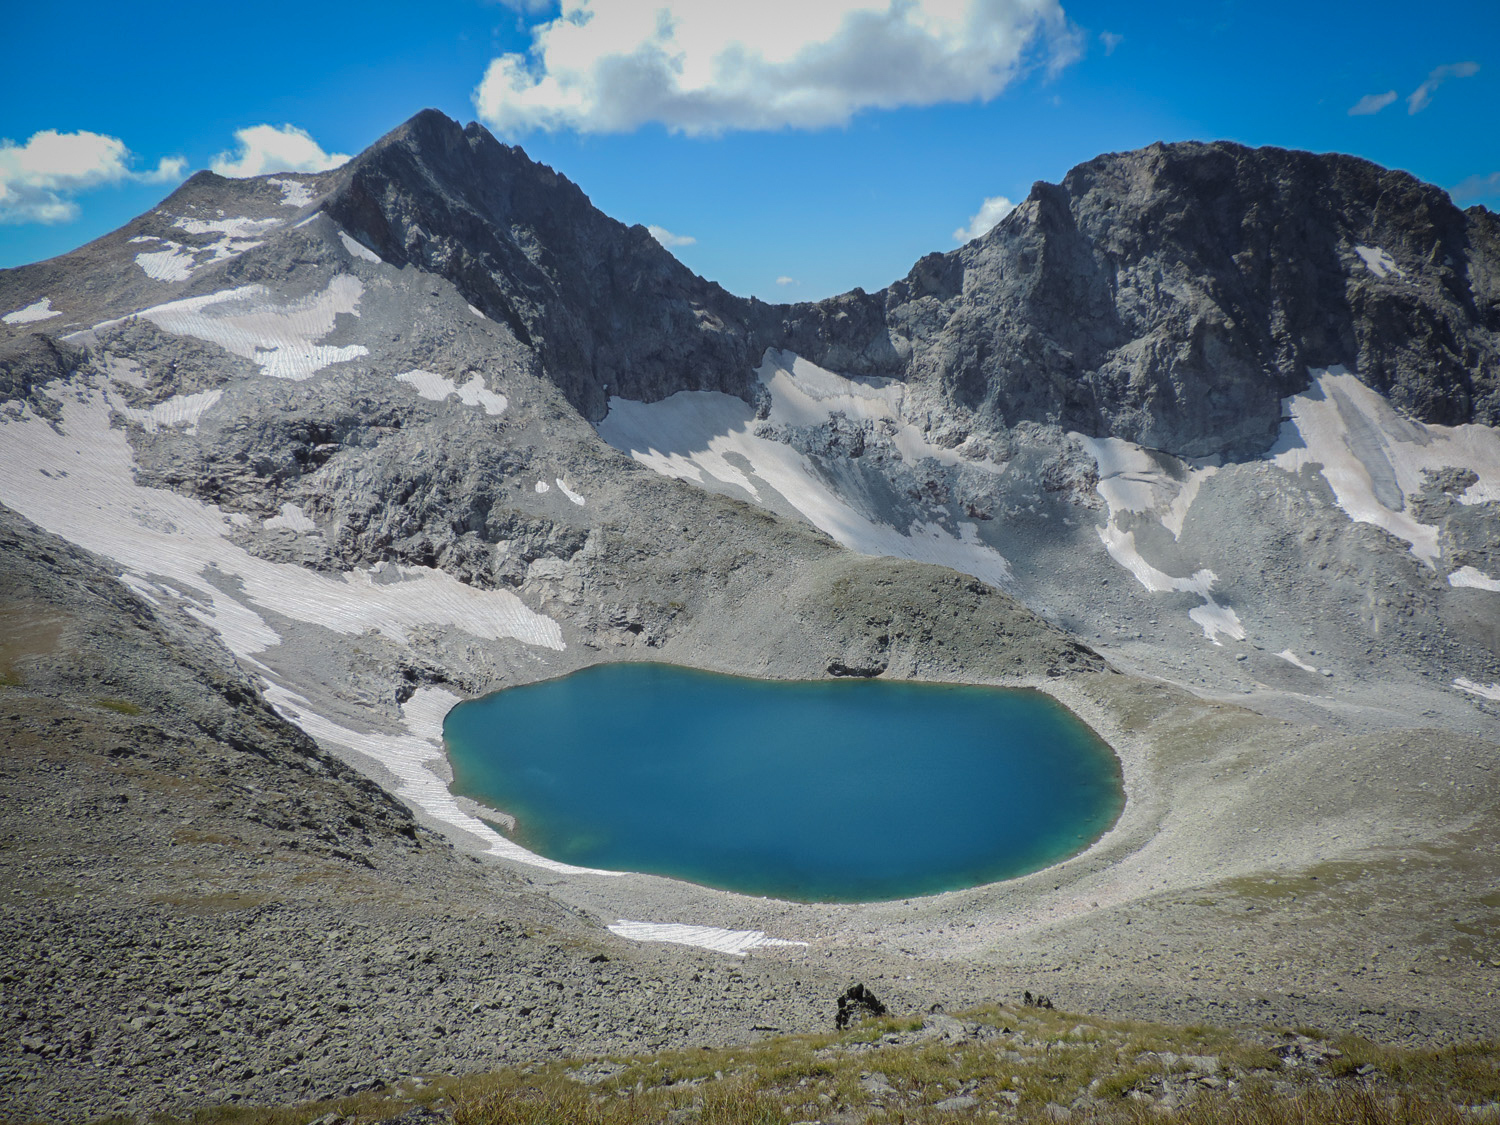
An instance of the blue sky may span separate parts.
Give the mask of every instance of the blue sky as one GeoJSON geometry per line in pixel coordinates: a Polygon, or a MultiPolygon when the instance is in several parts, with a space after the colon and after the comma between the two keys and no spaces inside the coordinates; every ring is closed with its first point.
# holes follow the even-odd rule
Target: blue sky
{"type": "Polygon", "coordinates": [[[807,299],[890,283],[927,251],[952,249],[986,198],[1023,199],[1035,179],[1057,180],[1076,162],[1160,140],[1217,139],[1358,154],[1454,190],[1461,203],[1500,207],[1500,5],[1491,0],[1425,3],[1105,3],[1100,0],[901,0],[878,28],[845,20],[860,0],[808,0],[716,9],[759,12],[758,26],[719,26],[711,0],[563,0],[595,13],[593,43],[535,37],[559,12],[541,0],[431,0],[420,7],[373,0],[357,7],[311,3],[14,5],[4,18],[7,64],[0,79],[0,263],[3,267],[53,256],[107,232],[155,204],[187,172],[236,156],[236,131],[262,125],[305,130],[314,153],[353,154],[424,106],[466,121],[479,117],[579,184],[606,213],[693,239],[672,249],[690,267],[735,292],[771,300],[807,299]],[[600,35],[629,47],[628,13],[666,11],[673,45],[702,80],[690,90],[620,84],[600,35]],[[98,135],[59,173],[28,140],[49,130],[98,135]],[[518,60],[521,87],[493,80],[486,100],[475,93],[495,59],[550,45],[553,51],[518,60]],[[726,43],[756,65],[715,71],[726,43]],[[596,93],[592,101],[567,81],[567,65],[596,93]],[[975,26],[991,35],[977,51],[975,26]]]}

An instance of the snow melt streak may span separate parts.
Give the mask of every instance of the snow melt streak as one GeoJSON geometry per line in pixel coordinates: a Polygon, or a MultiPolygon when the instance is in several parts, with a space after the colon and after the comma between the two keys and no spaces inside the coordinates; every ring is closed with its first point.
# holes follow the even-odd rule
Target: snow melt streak
{"type": "Polygon", "coordinates": [[[675,943],[695,946],[718,952],[742,956],[753,948],[769,946],[806,946],[807,942],[793,941],[767,937],[763,931],[735,931],[715,927],[630,921],[622,919],[607,928],[614,934],[633,940],[675,943]]]}
{"type": "MultiPolygon", "coordinates": [[[[959,523],[959,537],[934,523],[914,524],[905,532],[866,516],[847,502],[824,481],[806,456],[784,443],[754,435],[754,412],[741,400],[720,392],[682,391],[651,405],[615,397],[597,430],[606,442],[661,474],[703,485],[705,473],[719,482],[742,489],[754,500],[765,503],[759,487],[769,487],[818,528],[857,553],[930,562],[970,574],[998,587],[1009,588],[1012,582],[1008,560],[979,539],[976,523],[959,523]],[[729,457],[744,458],[755,481],[729,457]]],[[[772,395],[770,422],[800,426],[826,423],[836,409],[854,417],[891,420],[898,427],[896,443],[904,458],[935,457],[947,464],[963,460],[954,450],[938,450],[922,441],[917,430],[899,419],[900,387],[881,380],[855,381],[824,370],[788,352],[768,350],[758,375],[772,395]]]]}
{"type": "Polygon", "coordinates": [[[1288,419],[1269,455],[1277,466],[1295,474],[1307,465],[1318,465],[1342,510],[1354,521],[1372,524],[1409,543],[1413,554],[1434,569],[1440,556],[1437,527],[1417,521],[1406,500],[1422,488],[1424,471],[1457,466],[1474,471],[1480,478],[1458,499],[1466,505],[1500,500],[1500,433],[1484,425],[1439,426],[1410,421],[1397,413],[1384,398],[1340,367],[1311,371],[1314,381],[1308,391],[1282,400],[1288,419]]]}

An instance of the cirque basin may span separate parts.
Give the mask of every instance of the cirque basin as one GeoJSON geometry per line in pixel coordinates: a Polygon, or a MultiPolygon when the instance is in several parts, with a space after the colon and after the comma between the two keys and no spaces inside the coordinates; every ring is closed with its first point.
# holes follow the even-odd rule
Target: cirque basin
{"type": "Polygon", "coordinates": [[[933,894],[1031,873],[1085,849],[1114,823],[1125,805],[1120,763],[1106,743],[1062,705],[1040,691],[875,680],[775,681],[720,675],[664,664],[614,663],[495,693],[454,707],[443,724],[456,792],[515,818],[509,837],[540,856],[580,866],[657,874],[736,892],[802,901],[865,902],[933,894]]]}

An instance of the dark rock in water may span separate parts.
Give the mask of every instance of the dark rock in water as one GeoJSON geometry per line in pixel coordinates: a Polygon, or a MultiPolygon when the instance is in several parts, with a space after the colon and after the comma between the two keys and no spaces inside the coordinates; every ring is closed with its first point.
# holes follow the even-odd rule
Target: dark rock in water
{"type": "Polygon", "coordinates": [[[847,1028],[853,1021],[887,1015],[887,1007],[861,983],[856,983],[839,996],[837,1002],[838,1008],[835,1021],[836,1028],[841,1030],[847,1028]]]}

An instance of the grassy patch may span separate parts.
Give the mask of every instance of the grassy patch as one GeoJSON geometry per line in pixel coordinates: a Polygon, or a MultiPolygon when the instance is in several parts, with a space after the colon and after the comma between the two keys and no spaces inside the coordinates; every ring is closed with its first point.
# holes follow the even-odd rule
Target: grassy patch
{"type": "Polygon", "coordinates": [[[126,700],[104,697],[94,699],[94,705],[121,714],[129,716],[138,716],[142,714],[142,709],[137,705],[126,700]]]}
{"type": "Polygon", "coordinates": [[[478,1076],[406,1081],[392,1088],[326,1103],[271,1109],[227,1108],[200,1112],[192,1125],[304,1125],[331,1112],[363,1125],[423,1104],[452,1111],[456,1125],[793,1125],[800,1122],[933,1124],[955,1121],[1051,1122],[1065,1119],[1123,1125],[1170,1122],[1210,1125],[1451,1125],[1470,1119],[1456,1108],[1500,1099],[1500,1043],[1418,1050],[1387,1047],[1352,1037],[1316,1044],[1325,1061],[1284,1068],[1274,1048],[1293,1041],[1292,1032],[1240,1032],[1219,1028],[1108,1020],[1052,1011],[990,1007],[963,1014],[964,1034],[946,1039],[953,1025],[905,1017],[871,1021],[847,1032],[779,1037],[733,1048],[688,1050],[530,1065],[478,1076]]]}

